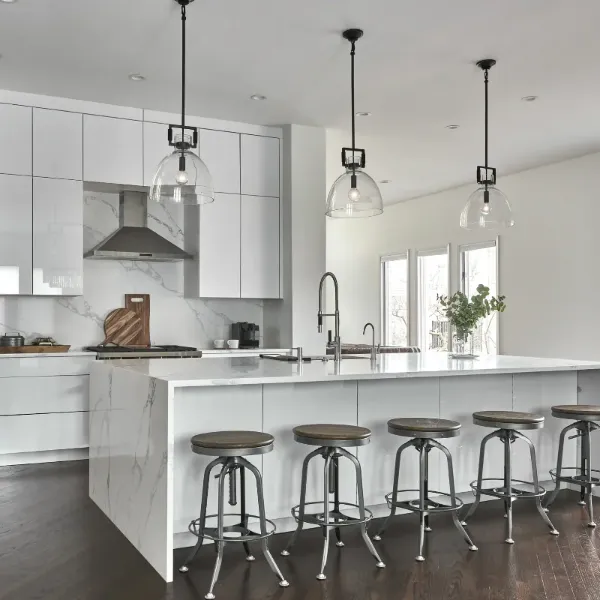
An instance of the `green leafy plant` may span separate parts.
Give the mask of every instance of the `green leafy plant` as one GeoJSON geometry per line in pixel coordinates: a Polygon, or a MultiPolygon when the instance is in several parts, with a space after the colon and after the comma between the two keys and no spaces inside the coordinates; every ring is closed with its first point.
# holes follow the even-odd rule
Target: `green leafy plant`
{"type": "Polygon", "coordinates": [[[451,296],[437,296],[438,302],[440,306],[440,311],[450,322],[454,327],[456,336],[458,340],[465,341],[468,337],[476,328],[479,321],[488,316],[493,312],[504,312],[506,308],[505,300],[505,296],[491,297],[489,288],[481,284],[476,288],[477,294],[472,296],[470,301],[464,293],[458,292],[451,296]]]}

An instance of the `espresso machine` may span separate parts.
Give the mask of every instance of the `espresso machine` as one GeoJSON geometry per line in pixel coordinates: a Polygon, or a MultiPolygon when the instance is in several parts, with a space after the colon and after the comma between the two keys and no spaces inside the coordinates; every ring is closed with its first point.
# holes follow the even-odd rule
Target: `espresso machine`
{"type": "Polygon", "coordinates": [[[260,339],[260,335],[259,326],[253,323],[245,322],[232,323],[231,338],[239,340],[239,347],[248,349],[257,348],[259,347],[260,339]]]}

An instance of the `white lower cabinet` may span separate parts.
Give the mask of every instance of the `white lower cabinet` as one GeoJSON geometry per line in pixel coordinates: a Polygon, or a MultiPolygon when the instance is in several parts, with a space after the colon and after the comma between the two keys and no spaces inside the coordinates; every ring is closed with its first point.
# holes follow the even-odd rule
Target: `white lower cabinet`
{"type": "Polygon", "coordinates": [[[280,227],[279,198],[250,196],[242,196],[241,203],[241,298],[280,299],[280,227]]]}

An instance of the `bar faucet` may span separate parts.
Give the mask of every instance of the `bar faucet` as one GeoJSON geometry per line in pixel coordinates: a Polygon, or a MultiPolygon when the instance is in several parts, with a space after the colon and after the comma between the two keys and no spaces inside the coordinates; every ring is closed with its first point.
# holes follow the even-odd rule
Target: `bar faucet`
{"type": "Polygon", "coordinates": [[[374,325],[370,322],[366,323],[363,329],[363,334],[364,336],[366,332],[368,327],[371,327],[372,331],[372,338],[371,355],[370,357],[372,362],[375,362],[377,359],[377,348],[375,344],[375,329],[374,325]]]}
{"type": "Polygon", "coordinates": [[[339,288],[336,276],[331,272],[326,272],[321,278],[319,286],[319,298],[318,321],[318,332],[322,333],[323,317],[334,317],[335,321],[334,337],[333,341],[334,347],[334,360],[338,363],[341,359],[341,343],[339,327],[339,288]],[[334,313],[330,313],[324,314],[322,311],[324,282],[329,276],[332,280],[334,285],[334,293],[335,308],[334,313]]]}

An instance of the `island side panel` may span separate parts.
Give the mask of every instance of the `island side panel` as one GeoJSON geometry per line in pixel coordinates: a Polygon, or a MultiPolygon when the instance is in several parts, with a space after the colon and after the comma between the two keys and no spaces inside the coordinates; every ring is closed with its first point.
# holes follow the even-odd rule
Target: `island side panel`
{"type": "MultiPolygon", "coordinates": [[[[577,404],[577,373],[572,370],[562,372],[553,372],[518,374],[513,375],[513,410],[517,411],[538,413],[545,417],[544,428],[539,430],[523,431],[535,444],[539,481],[551,482],[550,469],[556,466],[560,432],[571,421],[556,418],[551,415],[551,406],[559,404],[577,404]]],[[[513,446],[513,454],[516,458],[513,470],[515,478],[531,481],[532,473],[528,447],[521,441],[517,441],[513,446]]],[[[563,465],[572,466],[577,465],[576,452],[578,440],[566,440],[565,444],[563,465]]],[[[552,489],[553,485],[545,485],[547,490],[552,489]]]]}
{"type": "Polygon", "coordinates": [[[172,482],[170,464],[172,449],[172,435],[168,383],[122,369],[115,369],[103,363],[95,363],[92,368],[90,387],[90,439],[89,492],[91,498],[166,581],[172,581],[173,560],[172,501],[172,482]]]}
{"type": "MultiPolygon", "coordinates": [[[[577,404],[600,405],[600,370],[583,370],[578,372],[578,399],[577,404]]],[[[591,465],[593,469],[600,469],[600,431],[592,434],[591,439],[591,465]]],[[[600,496],[600,488],[594,488],[594,495],[600,496]]],[[[565,425],[569,422],[564,421],[565,425]]],[[[579,459],[577,463],[579,466],[579,459]]]]}
{"type": "MultiPolygon", "coordinates": [[[[194,435],[213,431],[234,430],[263,431],[262,402],[262,385],[225,386],[176,388],[174,394],[174,458],[173,462],[174,482],[174,517],[175,547],[185,547],[195,544],[196,538],[187,530],[190,522],[199,517],[200,510],[203,476],[205,468],[215,457],[196,454],[192,452],[190,441],[194,435]]],[[[246,473],[247,509],[252,513],[257,514],[257,501],[255,481],[251,473],[246,473]]],[[[216,514],[218,481],[211,477],[209,487],[208,514],[216,514]]],[[[262,472],[263,466],[263,455],[246,457],[262,472]]],[[[239,509],[239,504],[234,507],[226,506],[226,512],[234,512],[239,509]]],[[[220,466],[213,471],[213,475],[220,473],[220,466]]]]}
{"type": "MultiPolygon", "coordinates": [[[[359,381],[358,386],[358,424],[371,429],[373,434],[370,445],[359,448],[358,454],[363,467],[366,501],[368,505],[380,505],[385,503],[385,495],[393,490],[394,467],[396,452],[400,445],[410,439],[393,435],[387,431],[387,421],[392,418],[411,417],[439,418],[439,377],[387,380],[359,381]]],[[[419,485],[419,454],[413,447],[403,451],[399,484],[400,489],[417,489],[419,485]]],[[[430,454],[429,487],[433,490],[439,490],[439,473],[440,453],[433,450],[430,454]]],[[[410,492],[400,496],[401,500],[418,498],[418,492],[410,492]]]]}
{"type": "MultiPolygon", "coordinates": [[[[480,445],[483,437],[495,430],[473,424],[472,412],[485,410],[508,411],[513,410],[512,387],[512,374],[501,375],[461,376],[444,377],[440,378],[440,418],[451,419],[462,424],[460,437],[441,440],[452,453],[454,465],[456,488],[457,492],[471,491],[470,482],[477,478],[480,445]]],[[[484,477],[503,477],[503,445],[498,439],[492,439],[487,443],[484,477]]],[[[441,480],[445,481],[444,471],[442,470],[441,480]]]]}
{"type": "MultiPolygon", "coordinates": [[[[264,385],[263,390],[264,430],[275,436],[275,451],[264,456],[264,480],[267,511],[270,518],[289,518],[291,508],[299,503],[302,462],[307,454],[316,448],[295,442],[292,430],[297,425],[316,423],[357,425],[357,381],[352,381],[264,385]]],[[[307,501],[323,501],[323,458],[315,457],[310,464],[307,491],[307,501]]],[[[340,501],[356,502],[356,492],[354,470],[349,460],[340,458],[340,501]]],[[[278,524],[278,530],[288,530],[293,524],[287,522],[278,524]]],[[[355,449],[348,450],[354,453],[355,449]]]]}

